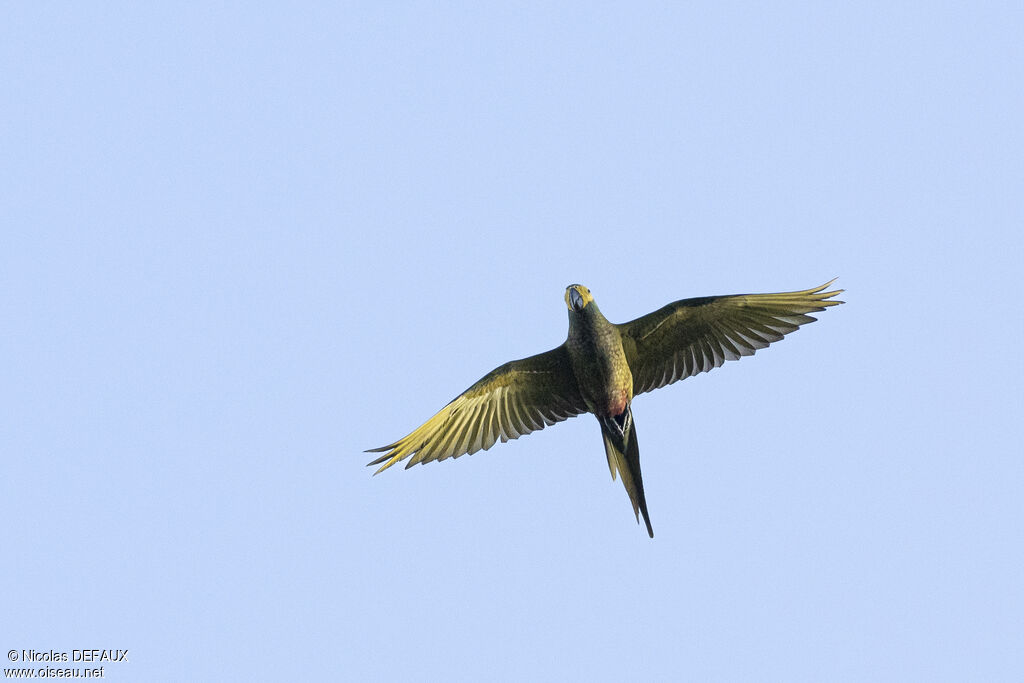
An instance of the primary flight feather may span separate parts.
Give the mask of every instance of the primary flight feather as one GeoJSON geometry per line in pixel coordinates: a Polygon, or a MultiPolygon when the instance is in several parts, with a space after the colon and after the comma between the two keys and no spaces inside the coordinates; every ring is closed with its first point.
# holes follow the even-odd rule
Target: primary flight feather
{"type": "Polygon", "coordinates": [[[808,314],[842,303],[833,298],[844,290],[826,291],[834,280],[819,287],[794,292],[716,296],[680,300],[625,324],[610,323],[601,313],[588,288],[578,284],[570,285],[564,294],[570,320],[567,340],[555,349],[520,360],[508,362],[484,376],[410,434],[389,445],[367,451],[385,453],[368,465],[381,465],[375,474],[407,458],[407,466],[476,452],[583,413],[593,413],[600,422],[611,477],[620,476],[638,520],[642,513],[649,535],[653,537],[642,481],[636,432],[631,411],[633,397],[755,353],[816,318],[808,314]]]}

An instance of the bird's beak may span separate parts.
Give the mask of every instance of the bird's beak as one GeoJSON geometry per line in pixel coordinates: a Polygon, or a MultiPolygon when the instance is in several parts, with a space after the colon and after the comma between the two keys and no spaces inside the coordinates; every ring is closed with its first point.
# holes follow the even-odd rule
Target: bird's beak
{"type": "Polygon", "coordinates": [[[570,305],[574,311],[581,311],[585,305],[584,299],[576,287],[574,287],[569,290],[570,305]]]}

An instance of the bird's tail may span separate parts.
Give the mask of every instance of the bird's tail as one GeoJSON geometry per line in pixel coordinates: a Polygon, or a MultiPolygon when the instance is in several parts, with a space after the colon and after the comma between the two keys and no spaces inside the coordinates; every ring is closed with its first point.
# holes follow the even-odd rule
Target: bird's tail
{"type": "Polygon", "coordinates": [[[633,506],[638,522],[642,512],[650,538],[654,536],[648,513],[644,492],[640,465],[638,444],[630,407],[628,405],[620,416],[599,418],[608,462],[613,480],[619,475],[633,506]]]}

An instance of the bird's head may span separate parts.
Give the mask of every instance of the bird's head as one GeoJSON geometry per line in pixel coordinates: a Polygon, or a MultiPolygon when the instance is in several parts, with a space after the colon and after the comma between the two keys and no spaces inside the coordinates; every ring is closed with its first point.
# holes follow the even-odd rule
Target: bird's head
{"type": "Polygon", "coordinates": [[[567,287],[565,294],[565,299],[568,309],[572,312],[581,312],[590,304],[594,301],[589,289],[582,285],[578,284],[574,284],[567,287]]]}

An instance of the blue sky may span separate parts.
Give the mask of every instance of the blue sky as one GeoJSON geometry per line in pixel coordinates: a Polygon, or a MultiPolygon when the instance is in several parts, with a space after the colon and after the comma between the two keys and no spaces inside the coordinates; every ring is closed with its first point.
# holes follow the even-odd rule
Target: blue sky
{"type": "Polygon", "coordinates": [[[400,3],[269,5],[18,3],[0,15],[0,189],[0,373],[0,516],[5,522],[3,645],[16,650],[129,649],[130,663],[107,666],[108,680],[1021,680],[1024,636],[1021,306],[1017,298],[1024,242],[1024,15],[1015,3],[594,4],[400,3]],[[637,399],[634,407],[655,540],[636,525],[622,485],[609,479],[597,423],[588,415],[470,457],[372,476],[363,450],[398,439],[497,364],[555,347],[566,336],[565,285],[586,283],[611,321],[626,321],[680,297],[807,288],[838,276],[847,302],[763,353],[637,399]]]}

